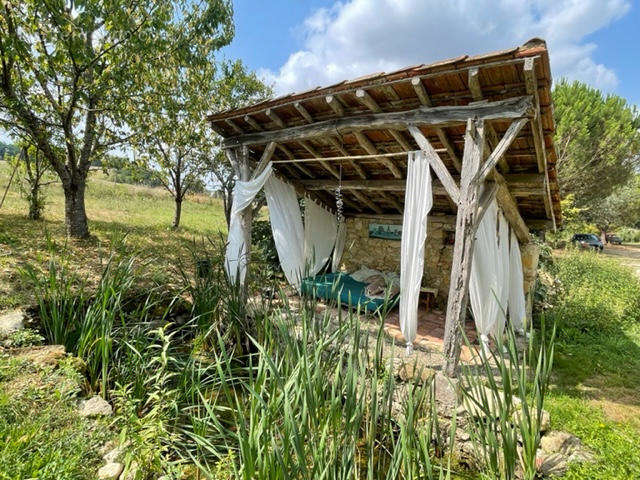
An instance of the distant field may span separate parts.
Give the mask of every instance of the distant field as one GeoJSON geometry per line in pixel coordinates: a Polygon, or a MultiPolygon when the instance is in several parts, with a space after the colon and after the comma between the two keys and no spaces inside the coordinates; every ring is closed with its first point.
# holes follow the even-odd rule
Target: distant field
{"type": "MultiPolygon", "coordinates": [[[[139,253],[141,257],[153,256],[155,260],[149,268],[149,275],[164,275],[186,253],[189,243],[207,236],[218,238],[227,229],[220,200],[203,195],[189,197],[183,204],[181,228],[176,232],[170,228],[173,216],[173,199],[163,189],[115,183],[106,179],[102,172],[94,171],[90,175],[86,196],[86,203],[89,225],[93,238],[86,242],[67,242],[64,232],[64,198],[60,183],[55,183],[46,187],[46,206],[43,220],[35,222],[27,219],[27,203],[22,198],[15,182],[11,187],[0,213],[0,311],[23,303],[27,294],[22,287],[18,269],[28,263],[43,264],[48,260],[47,249],[54,245],[54,250],[67,249],[72,266],[89,274],[99,272],[101,264],[108,255],[115,239],[120,239],[126,234],[128,248],[139,253]]],[[[4,191],[11,173],[6,162],[0,161],[0,197],[4,191]]]]}

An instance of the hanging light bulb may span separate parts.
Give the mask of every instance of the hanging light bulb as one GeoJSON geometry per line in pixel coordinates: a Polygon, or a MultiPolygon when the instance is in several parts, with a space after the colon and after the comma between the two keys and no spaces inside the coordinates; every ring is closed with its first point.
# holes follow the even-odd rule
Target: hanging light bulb
{"type": "Polygon", "coordinates": [[[341,187],[342,173],[342,163],[340,166],[339,181],[338,185],[335,191],[336,207],[336,216],[339,225],[344,219],[343,212],[343,206],[344,206],[341,187]]]}

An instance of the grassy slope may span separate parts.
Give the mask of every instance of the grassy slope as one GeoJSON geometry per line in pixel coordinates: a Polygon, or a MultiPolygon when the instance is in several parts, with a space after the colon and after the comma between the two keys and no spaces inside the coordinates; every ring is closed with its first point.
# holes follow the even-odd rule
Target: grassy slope
{"type": "Polygon", "coordinates": [[[598,456],[598,462],[573,465],[564,479],[619,479],[636,478],[640,469],[640,443],[636,440],[640,434],[640,325],[637,320],[640,313],[640,282],[628,268],[619,265],[617,261],[585,253],[560,257],[557,261],[560,277],[567,289],[550,316],[558,315],[559,329],[554,371],[554,385],[547,403],[552,419],[552,428],[572,432],[583,440],[598,456]]]}
{"type": "MultiPolygon", "coordinates": [[[[150,265],[149,277],[167,275],[167,266],[178,259],[191,239],[203,235],[217,235],[225,226],[219,202],[214,200],[192,198],[183,205],[183,227],[177,233],[169,229],[174,209],[171,198],[161,190],[117,184],[107,181],[99,174],[92,173],[87,196],[87,207],[91,230],[95,237],[94,241],[68,244],[64,241],[63,198],[59,185],[48,186],[48,200],[44,221],[32,222],[25,218],[27,207],[15,187],[10,190],[5,205],[0,211],[0,310],[23,304],[29,295],[22,287],[16,268],[26,262],[42,263],[46,260],[47,234],[58,248],[67,247],[72,255],[72,264],[84,270],[99,272],[101,260],[107,256],[113,240],[124,232],[128,233],[128,243],[143,252],[168,262],[157,261],[150,265]]],[[[554,387],[548,403],[553,428],[574,432],[599,455],[599,462],[572,467],[566,479],[615,479],[632,478],[640,469],[640,448],[636,440],[640,432],[640,326],[627,324],[606,332],[577,333],[561,336],[557,349],[554,387]]],[[[9,175],[6,164],[0,161],[0,188],[4,189],[9,175]]],[[[82,433],[82,425],[71,427],[68,434],[71,440],[82,433]]],[[[48,417],[44,415],[33,420],[46,423],[48,417]]],[[[601,294],[608,287],[604,286],[597,291],[601,294]]],[[[4,400],[0,394],[0,408],[4,400]]],[[[588,296],[594,293],[582,292],[588,296]]]]}
{"type": "MultiPolygon", "coordinates": [[[[185,250],[190,241],[206,236],[216,237],[227,228],[219,200],[201,196],[191,197],[183,203],[181,228],[177,232],[170,229],[173,213],[173,201],[166,191],[158,189],[114,183],[105,179],[101,172],[91,172],[86,197],[86,206],[93,238],[85,243],[66,242],[64,234],[64,197],[59,183],[46,187],[47,202],[43,221],[34,222],[26,219],[27,203],[21,198],[15,182],[9,191],[4,205],[0,211],[0,311],[23,304],[29,295],[22,287],[17,268],[28,262],[40,264],[47,258],[43,254],[51,244],[57,249],[67,248],[76,267],[97,274],[100,270],[101,261],[106,257],[116,240],[126,233],[128,245],[138,251],[155,259],[166,259],[169,264],[175,262],[185,250]]],[[[167,264],[157,260],[151,267],[150,278],[167,274],[167,264]]],[[[0,187],[3,193],[10,175],[8,165],[0,160],[0,187]]]]}

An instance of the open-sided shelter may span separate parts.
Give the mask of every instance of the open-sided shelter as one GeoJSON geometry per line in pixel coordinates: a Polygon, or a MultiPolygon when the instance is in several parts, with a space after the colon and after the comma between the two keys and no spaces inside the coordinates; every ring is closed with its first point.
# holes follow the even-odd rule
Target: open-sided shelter
{"type": "Polygon", "coordinates": [[[470,291],[476,326],[488,315],[494,317],[511,295],[517,297],[511,304],[521,303],[522,273],[518,250],[531,241],[530,231],[554,228],[562,220],[557,183],[549,56],[545,42],[536,38],[517,48],[476,56],[463,56],[428,65],[417,65],[389,73],[378,73],[208,116],[212,128],[223,137],[222,146],[238,175],[227,262],[232,276],[242,279],[250,257],[251,200],[264,185],[283,271],[291,283],[300,287],[292,272],[310,261],[308,248],[313,247],[313,264],[325,262],[333,255],[334,267],[339,263],[347,234],[358,245],[353,225],[355,221],[402,223],[402,239],[397,258],[400,271],[400,322],[409,345],[415,332],[417,296],[423,278],[425,257],[431,256],[427,239],[432,225],[449,225],[451,233],[446,319],[444,344],[445,372],[455,374],[470,291]],[[303,223],[295,197],[302,195],[310,199],[303,223]]]}

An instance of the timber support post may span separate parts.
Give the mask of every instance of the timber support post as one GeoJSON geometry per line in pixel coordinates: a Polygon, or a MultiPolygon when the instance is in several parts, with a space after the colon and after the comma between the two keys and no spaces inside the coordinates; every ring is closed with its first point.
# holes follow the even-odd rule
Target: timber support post
{"type": "Polygon", "coordinates": [[[450,377],[456,377],[461,348],[462,332],[464,326],[469,296],[469,284],[475,237],[475,218],[478,212],[480,188],[481,184],[477,175],[480,168],[480,162],[483,157],[485,140],[484,123],[483,119],[469,119],[467,123],[460,181],[458,207],[456,219],[455,242],[454,247],[449,294],[447,306],[443,352],[445,358],[443,368],[444,373],[450,377]]]}

